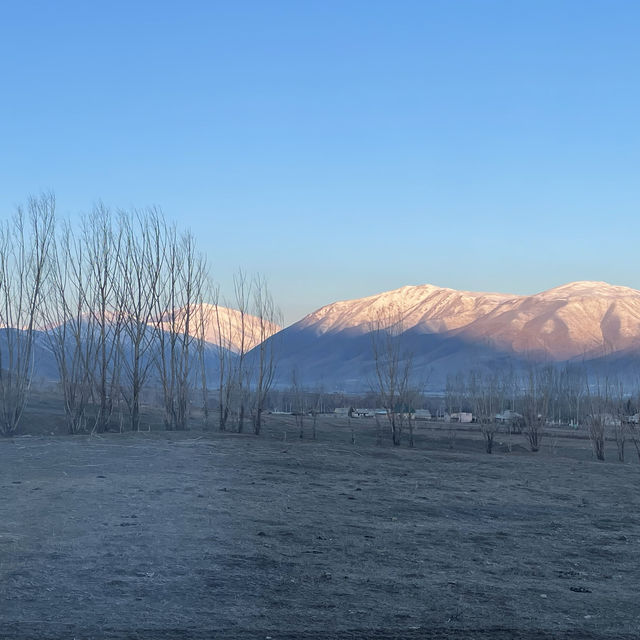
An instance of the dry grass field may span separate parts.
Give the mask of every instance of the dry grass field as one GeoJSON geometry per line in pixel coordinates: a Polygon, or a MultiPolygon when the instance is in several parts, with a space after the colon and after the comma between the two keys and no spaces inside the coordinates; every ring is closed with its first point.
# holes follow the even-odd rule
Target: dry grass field
{"type": "Polygon", "coordinates": [[[34,426],[34,434],[0,441],[0,638],[273,638],[310,638],[631,639],[640,636],[640,566],[636,556],[640,541],[640,464],[592,461],[588,441],[558,433],[547,438],[541,453],[527,453],[522,437],[497,437],[496,453],[487,456],[474,429],[452,432],[442,424],[418,430],[416,448],[376,446],[374,421],[354,421],[355,446],[346,421],[321,420],[317,441],[299,438],[290,418],[270,416],[263,437],[192,430],[183,434],[160,432],[73,437],[48,435],[43,421],[34,426]]]}

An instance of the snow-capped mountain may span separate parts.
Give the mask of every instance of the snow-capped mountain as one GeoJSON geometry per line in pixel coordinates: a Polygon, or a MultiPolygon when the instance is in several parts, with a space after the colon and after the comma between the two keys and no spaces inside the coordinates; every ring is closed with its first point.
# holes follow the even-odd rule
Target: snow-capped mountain
{"type": "Polygon", "coordinates": [[[497,346],[509,348],[516,353],[542,355],[552,360],[604,356],[640,345],[640,291],[625,287],[612,285],[602,282],[574,282],[532,296],[518,297],[503,303],[490,313],[473,321],[462,330],[465,336],[473,338],[492,338],[497,346]]]}
{"type": "MultiPolygon", "coordinates": [[[[322,383],[328,387],[361,391],[369,386],[375,371],[372,344],[372,329],[392,322],[401,331],[403,348],[411,353],[415,371],[434,391],[443,389],[447,375],[474,369],[495,372],[505,367],[521,368],[531,362],[578,363],[594,370],[635,379],[640,371],[640,291],[601,282],[574,282],[530,296],[462,291],[428,285],[410,286],[364,298],[338,302],[323,307],[283,330],[273,323],[262,327],[258,318],[223,306],[203,305],[192,308],[190,332],[197,336],[204,326],[204,336],[210,347],[207,351],[212,373],[218,362],[214,346],[219,344],[233,353],[239,353],[244,335],[244,347],[247,351],[259,345],[264,336],[273,341],[278,358],[278,384],[289,385],[294,368],[299,380],[311,387],[322,383]]],[[[45,377],[56,369],[45,340],[38,341],[42,373],[45,377]]],[[[185,308],[176,312],[173,321],[180,325],[186,317],[185,308]]],[[[163,322],[167,330],[170,317],[163,322]]]]}
{"type": "MultiPolygon", "coordinates": [[[[204,327],[204,341],[217,346],[222,346],[236,354],[243,350],[247,352],[282,328],[276,324],[268,321],[261,322],[259,318],[247,313],[242,313],[238,310],[222,306],[203,303],[191,307],[190,327],[189,331],[190,335],[198,336],[204,327]]],[[[173,321],[178,327],[182,327],[186,316],[186,308],[176,310],[173,321]]],[[[160,325],[168,330],[171,324],[168,318],[160,325]]]]}
{"type": "Polygon", "coordinates": [[[347,386],[371,375],[371,331],[377,325],[400,321],[402,331],[417,367],[430,371],[437,379],[448,373],[475,367],[493,369],[508,362],[512,365],[532,360],[561,362],[573,360],[583,361],[640,351],[640,291],[601,282],[574,282],[530,296],[461,291],[429,285],[409,286],[365,298],[333,303],[316,311],[279,333],[282,354],[281,373],[296,367],[309,380],[342,381],[347,386]]]}
{"type": "Polygon", "coordinates": [[[369,333],[376,324],[401,319],[402,331],[457,335],[468,339],[490,341],[496,346],[525,354],[544,353],[553,360],[564,360],[575,356],[598,355],[627,348],[640,340],[640,291],[601,282],[575,282],[529,296],[461,291],[429,285],[409,286],[365,298],[334,303],[308,315],[291,328],[312,330],[317,336],[349,330],[357,334],[369,333]]]}
{"type": "Polygon", "coordinates": [[[504,294],[463,292],[427,284],[416,286],[406,286],[399,289],[360,299],[337,302],[326,306],[308,315],[293,326],[312,328],[318,335],[345,330],[354,330],[359,333],[367,333],[371,330],[372,324],[401,316],[403,329],[407,330],[418,327],[430,332],[439,332],[457,329],[492,310],[501,303],[514,298],[504,294]]]}

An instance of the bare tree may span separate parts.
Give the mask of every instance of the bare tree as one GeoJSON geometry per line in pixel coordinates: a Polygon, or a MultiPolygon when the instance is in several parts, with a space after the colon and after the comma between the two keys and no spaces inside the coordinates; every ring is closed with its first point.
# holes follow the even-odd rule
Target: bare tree
{"type": "Polygon", "coordinates": [[[605,457],[605,430],[606,424],[604,415],[600,413],[593,413],[588,416],[587,421],[589,432],[589,437],[592,444],[594,454],[598,460],[604,461],[605,457]]]}
{"type": "Polygon", "coordinates": [[[219,431],[225,431],[230,412],[235,378],[233,344],[233,327],[230,314],[227,308],[219,306],[219,289],[215,289],[214,293],[213,318],[216,329],[216,349],[218,357],[218,395],[219,431]]]}
{"type": "Polygon", "coordinates": [[[97,397],[97,413],[94,423],[93,430],[100,432],[108,430],[114,406],[114,401],[119,394],[119,361],[122,324],[122,314],[119,297],[119,275],[121,244],[121,231],[114,223],[112,213],[100,203],[84,221],[82,231],[82,241],[86,249],[87,262],[90,267],[90,289],[85,292],[88,308],[94,328],[93,334],[96,362],[92,369],[92,391],[97,397]]]}
{"type": "Polygon", "coordinates": [[[637,391],[635,403],[636,413],[629,417],[628,425],[629,431],[629,435],[636,451],[639,463],[640,461],[640,426],[639,422],[640,418],[640,413],[637,412],[640,410],[640,391],[637,391]]]}
{"type": "Polygon", "coordinates": [[[408,427],[409,437],[409,447],[412,448],[415,446],[415,423],[416,409],[419,405],[420,400],[424,386],[426,383],[418,385],[410,385],[408,380],[405,396],[404,405],[405,410],[404,413],[408,427]]]}
{"type": "Polygon", "coordinates": [[[205,258],[197,252],[194,235],[185,233],[182,240],[183,262],[180,270],[181,320],[179,335],[179,352],[177,386],[177,413],[176,427],[181,430],[187,429],[189,415],[189,402],[191,391],[194,382],[191,372],[192,362],[196,353],[194,352],[198,334],[198,316],[202,314],[202,298],[204,284],[206,280],[207,268],[205,258]]]}
{"type": "Polygon", "coordinates": [[[262,425],[262,417],[267,396],[272,386],[276,370],[277,337],[273,336],[275,329],[280,322],[280,311],[276,308],[265,278],[258,275],[254,278],[253,289],[253,314],[255,331],[252,339],[258,341],[257,354],[254,353],[254,369],[255,377],[252,391],[253,399],[252,415],[254,433],[259,436],[262,425]]]}
{"type": "Polygon", "coordinates": [[[237,432],[241,434],[244,430],[245,413],[248,396],[248,379],[250,375],[247,369],[247,354],[250,349],[252,332],[252,319],[249,312],[252,295],[252,283],[248,278],[245,272],[240,269],[234,276],[234,301],[239,315],[238,332],[236,344],[237,350],[237,356],[235,363],[234,387],[237,407],[237,432]]]}
{"type": "Polygon", "coordinates": [[[466,387],[464,377],[462,373],[459,372],[454,375],[451,374],[447,375],[445,395],[447,410],[450,415],[456,412],[461,413],[463,410],[463,406],[466,400],[466,387]]]}
{"type": "Polygon", "coordinates": [[[26,402],[33,372],[32,360],[36,326],[41,308],[43,286],[47,275],[48,257],[54,233],[55,200],[53,195],[48,194],[28,200],[27,213],[20,207],[14,217],[0,226],[0,325],[3,334],[0,349],[0,435],[9,436],[17,432],[26,402]]]}
{"type": "MultiPolygon", "coordinates": [[[[215,321],[215,307],[210,304],[200,304],[200,311],[195,318],[196,348],[198,356],[198,360],[200,376],[200,388],[202,397],[203,429],[207,430],[209,427],[209,399],[208,378],[207,357],[210,347],[207,333],[213,325],[215,321]]],[[[204,291],[209,293],[203,293],[203,299],[213,299],[215,292],[211,294],[212,289],[209,277],[206,275],[203,283],[204,291]]]]}
{"type": "Polygon", "coordinates": [[[313,394],[312,409],[312,439],[315,441],[317,438],[317,421],[318,415],[322,412],[323,408],[324,399],[325,393],[324,389],[321,384],[313,394]]]}
{"type": "Polygon", "coordinates": [[[611,422],[612,418],[610,411],[611,402],[610,395],[610,390],[608,380],[601,381],[598,377],[592,389],[587,383],[587,399],[590,412],[587,418],[587,423],[589,431],[589,436],[592,446],[594,454],[597,460],[604,461],[605,457],[606,428],[608,422],[611,422]]]}
{"type": "Polygon", "coordinates": [[[94,334],[95,324],[88,308],[86,294],[92,288],[89,279],[91,273],[83,244],[74,234],[70,226],[66,224],[51,249],[51,265],[43,308],[43,313],[49,347],[57,363],[68,431],[73,434],[85,431],[87,426],[87,408],[91,395],[91,384],[93,377],[93,367],[96,359],[94,334]]]}
{"type": "Polygon", "coordinates": [[[522,419],[515,413],[516,397],[518,390],[517,379],[511,366],[503,375],[500,385],[499,402],[497,408],[500,412],[504,412],[507,404],[512,416],[505,421],[507,447],[509,452],[512,453],[512,433],[522,427],[518,424],[522,419]]]}
{"type": "Polygon", "coordinates": [[[522,399],[523,431],[532,452],[539,451],[544,432],[548,411],[550,388],[549,368],[538,369],[531,367],[524,381],[524,391],[522,399]]]}
{"type": "Polygon", "coordinates": [[[120,361],[128,383],[127,387],[122,387],[122,393],[129,410],[131,431],[139,431],[140,419],[140,397],[153,363],[153,350],[156,345],[157,335],[153,328],[165,251],[165,226],[160,213],[154,209],[144,211],[136,211],[131,214],[121,213],[119,221],[122,248],[119,254],[117,289],[123,340],[119,341],[120,350],[120,361]]]}
{"type": "Polygon", "coordinates": [[[165,227],[162,253],[163,257],[161,273],[158,284],[158,294],[155,300],[156,306],[155,315],[156,343],[156,363],[162,396],[164,426],[166,430],[174,430],[176,423],[175,391],[176,387],[176,366],[179,320],[178,271],[180,267],[181,257],[178,236],[175,226],[165,227]]]}
{"type": "Polygon", "coordinates": [[[157,307],[158,311],[157,331],[158,343],[157,363],[163,396],[165,428],[172,430],[184,430],[188,427],[191,392],[198,379],[192,372],[197,368],[192,366],[198,361],[198,342],[202,336],[203,308],[203,298],[208,280],[206,260],[196,249],[195,240],[191,233],[184,233],[179,236],[173,228],[168,231],[164,263],[165,275],[160,277],[160,283],[157,307]]]}
{"type": "Polygon", "coordinates": [[[218,293],[214,307],[213,319],[217,335],[217,349],[219,369],[218,392],[220,431],[226,430],[230,415],[234,414],[237,419],[237,429],[239,433],[244,431],[246,417],[250,414],[254,434],[259,435],[262,427],[262,419],[267,398],[273,384],[276,370],[277,338],[271,337],[279,330],[280,312],[274,302],[265,278],[258,274],[251,279],[240,269],[234,276],[234,296],[232,302],[223,306],[218,304],[218,293]]]}
{"type": "Polygon", "coordinates": [[[302,386],[299,373],[295,367],[292,371],[291,385],[291,389],[293,400],[293,412],[298,433],[299,439],[304,439],[304,419],[307,411],[305,390],[302,386]]]}
{"type": "Polygon", "coordinates": [[[625,447],[629,431],[629,417],[627,409],[629,404],[625,403],[624,387],[622,381],[617,381],[612,386],[611,396],[613,432],[617,450],[618,461],[625,462],[625,447]]]}
{"type": "Polygon", "coordinates": [[[486,379],[479,373],[471,372],[469,376],[469,381],[467,386],[472,402],[473,412],[475,415],[485,442],[485,449],[488,454],[492,454],[495,435],[497,433],[498,427],[495,419],[497,408],[500,404],[499,387],[499,382],[496,376],[491,376],[486,379]]]}
{"type": "Polygon", "coordinates": [[[372,386],[379,398],[380,402],[386,413],[391,431],[393,445],[399,445],[401,441],[403,418],[412,369],[412,354],[403,347],[403,312],[394,305],[380,311],[370,324],[370,331],[375,369],[375,377],[372,386]]]}

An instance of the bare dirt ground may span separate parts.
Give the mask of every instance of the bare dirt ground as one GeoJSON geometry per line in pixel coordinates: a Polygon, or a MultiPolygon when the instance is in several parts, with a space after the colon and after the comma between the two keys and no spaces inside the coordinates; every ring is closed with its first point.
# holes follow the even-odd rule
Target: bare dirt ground
{"type": "Polygon", "coordinates": [[[29,436],[0,441],[0,638],[337,638],[602,639],[639,638],[640,464],[591,461],[587,442],[568,438],[547,438],[544,452],[528,454],[514,436],[510,453],[504,440],[494,455],[482,453],[482,441],[470,432],[457,434],[454,442],[447,429],[421,429],[416,449],[376,447],[372,423],[357,423],[355,447],[346,424],[330,421],[320,426],[318,442],[297,439],[293,425],[274,417],[261,438],[207,432],[116,434],[101,437],[29,436]]]}

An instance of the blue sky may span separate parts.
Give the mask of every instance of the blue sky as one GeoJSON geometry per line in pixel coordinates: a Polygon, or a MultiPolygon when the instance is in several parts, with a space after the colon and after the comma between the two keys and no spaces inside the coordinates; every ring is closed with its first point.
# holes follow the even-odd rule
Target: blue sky
{"type": "Polygon", "coordinates": [[[633,1],[398,1],[239,1],[227,2],[8,2],[0,4],[0,211],[6,216],[31,193],[54,189],[61,215],[78,216],[99,199],[115,207],[161,205],[167,216],[192,229],[210,258],[214,275],[226,291],[237,267],[265,274],[288,322],[324,304],[411,284],[429,283],[463,289],[531,293],[573,280],[594,279],[640,288],[640,81],[640,3],[633,1]]]}

